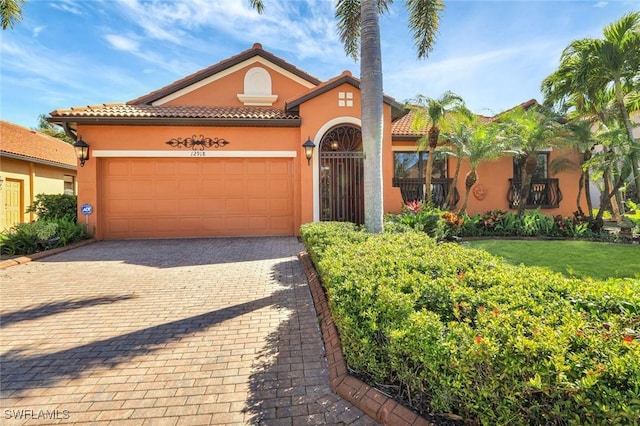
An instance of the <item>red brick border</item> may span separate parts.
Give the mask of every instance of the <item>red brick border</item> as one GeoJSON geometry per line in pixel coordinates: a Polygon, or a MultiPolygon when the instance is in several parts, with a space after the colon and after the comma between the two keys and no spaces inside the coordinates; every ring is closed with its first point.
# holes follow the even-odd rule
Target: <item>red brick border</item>
{"type": "Polygon", "coordinates": [[[90,244],[95,242],[97,240],[91,239],[87,240],[83,240],[79,242],[65,246],[53,249],[35,253],[25,256],[16,257],[0,261],[0,270],[8,268],[14,266],[43,258],[63,252],[69,250],[86,245],[90,244]]]}
{"type": "Polygon", "coordinates": [[[314,266],[307,252],[301,252],[299,255],[309,284],[324,341],[329,371],[329,377],[331,390],[360,409],[369,416],[384,425],[403,426],[435,426],[435,425],[381,392],[352,376],[348,372],[336,326],[332,318],[326,296],[314,266]]]}

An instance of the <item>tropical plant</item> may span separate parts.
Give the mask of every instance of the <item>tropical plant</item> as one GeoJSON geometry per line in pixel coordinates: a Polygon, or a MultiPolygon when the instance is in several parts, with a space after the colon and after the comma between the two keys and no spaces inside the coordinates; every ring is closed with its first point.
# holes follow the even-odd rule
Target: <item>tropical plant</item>
{"type": "MultiPolygon", "coordinates": [[[[370,232],[379,233],[383,231],[382,127],[383,119],[383,95],[379,16],[388,10],[391,0],[338,0],[336,6],[336,17],[338,21],[338,32],[347,54],[355,59],[359,57],[361,65],[361,117],[363,146],[365,153],[364,167],[365,227],[370,232]]],[[[427,57],[433,46],[439,24],[439,14],[444,8],[442,0],[407,0],[406,5],[409,12],[409,26],[413,34],[419,58],[427,57]]]]}
{"type": "Polygon", "coordinates": [[[16,23],[22,21],[22,7],[25,1],[26,0],[2,0],[0,3],[0,20],[2,25],[2,29],[5,30],[8,28],[13,28],[16,23]]]}
{"type": "Polygon", "coordinates": [[[551,162],[550,169],[553,174],[566,170],[576,170],[580,172],[580,177],[578,183],[578,191],[576,199],[577,212],[581,215],[585,214],[581,206],[581,201],[583,190],[586,202],[588,215],[592,210],[592,205],[591,194],[589,189],[590,179],[589,167],[587,167],[587,162],[592,158],[594,146],[599,143],[595,137],[592,127],[592,122],[585,120],[575,120],[567,123],[567,127],[571,133],[566,142],[572,147],[576,149],[579,157],[577,162],[572,159],[569,155],[565,155],[558,157],[551,162]]]}
{"type": "MultiPolygon", "coordinates": [[[[620,128],[615,128],[609,129],[604,126],[598,130],[599,141],[601,142],[601,151],[584,164],[587,167],[592,167],[594,171],[593,174],[595,179],[602,179],[604,189],[601,193],[600,208],[595,219],[599,222],[602,218],[605,210],[615,199],[616,195],[623,186],[628,178],[632,175],[633,163],[631,156],[633,148],[629,143],[624,130],[620,128]]],[[[618,209],[612,209],[617,221],[619,219],[618,209]]]]}
{"type": "Polygon", "coordinates": [[[442,134],[442,139],[449,141],[451,145],[442,146],[438,151],[457,158],[456,172],[455,181],[459,172],[460,160],[467,159],[470,164],[470,170],[465,177],[465,193],[463,203],[458,212],[465,214],[471,189],[478,180],[477,169],[481,162],[493,160],[499,157],[505,150],[499,139],[498,131],[498,127],[494,125],[481,123],[478,117],[470,115],[458,118],[449,128],[447,132],[442,134]]]}
{"type": "Polygon", "coordinates": [[[527,109],[519,107],[504,113],[498,118],[500,133],[506,143],[507,151],[515,155],[520,164],[522,164],[521,170],[518,209],[518,215],[523,216],[529,194],[531,181],[537,166],[537,152],[550,147],[557,146],[566,141],[568,133],[559,122],[559,119],[549,112],[535,106],[527,109]]]}
{"type": "Polygon", "coordinates": [[[438,144],[441,129],[440,127],[448,112],[455,112],[469,117],[470,113],[465,106],[462,98],[451,91],[447,91],[438,98],[432,98],[421,95],[419,95],[409,103],[408,107],[414,111],[411,127],[417,133],[421,133],[424,129],[428,127],[428,132],[418,140],[418,146],[420,150],[426,148],[427,154],[427,161],[425,173],[425,200],[431,200],[431,187],[432,171],[436,148],[438,144]]]}
{"type": "Polygon", "coordinates": [[[610,124],[602,112],[610,105],[614,106],[617,113],[616,117],[626,131],[627,139],[635,148],[629,153],[632,164],[631,168],[635,185],[640,188],[640,165],[638,158],[639,144],[634,139],[629,110],[638,110],[640,96],[638,86],[640,63],[640,12],[631,12],[603,29],[604,39],[595,39],[587,38],[574,41],[563,51],[558,69],[543,81],[542,88],[546,104],[556,106],[562,111],[574,110],[578,113],[583,114],[598,111],[597,115],[602,124],[610,124]]]}

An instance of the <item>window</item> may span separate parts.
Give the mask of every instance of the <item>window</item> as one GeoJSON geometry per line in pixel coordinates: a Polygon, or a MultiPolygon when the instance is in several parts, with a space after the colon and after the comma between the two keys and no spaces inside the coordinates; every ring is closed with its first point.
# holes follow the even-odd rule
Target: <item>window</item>
{"type": "Polygon", "coordinates": [[[67,195],[74,195],[75,193],[75,177],[70,175],[64,175],[64,194],[67,195]]]}
{"type": "Polygon", "coordinates": [[[352,107],[353,105],[353,92],[339,92],[338,95],[338,106],[341,107],[352,107]]]}
{"type": "MultiPolygon", "coordinates": [[[[531,178],[534,180],[539,180],[548,179],[548,171],[549,153],[545,152],[539,152],[535,154],[537,163],[536,170],[531,178]]],[[[513,173],[514,179],[519,180],[521,177],[521,167],[525,166],[521,163],[519,158],[514,157],[513,164],[513,173]]]]}
{"type": "MultiPolygon", "coordinates": [[[[417,178],[424,179],[428,154],[425,152],[394,152],[394,178],[417,178]]],[[[447,162],[445,157],[441,157],[437,153],[432,168],[432,178],[447,178],[447,162]]]]}

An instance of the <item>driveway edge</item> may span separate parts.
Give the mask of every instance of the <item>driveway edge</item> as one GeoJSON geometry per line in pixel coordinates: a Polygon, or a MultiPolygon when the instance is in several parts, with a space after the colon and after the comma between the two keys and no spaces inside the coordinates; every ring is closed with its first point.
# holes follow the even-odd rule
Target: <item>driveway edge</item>
{"type": "Polygon", "coordinates": [[[309,285],[320,326],[324,343],[329,370],[330,388],[337,394],[383,425],[404,426],[435,426],[435,424],[428,421],[414,412],[378,390],[366,384],[353,376],[349,375],[336,326],[331,316],[326,294],[321,284],[317,273],[308,253],[303,251],[298,254],[303,266],[309,285]]]}
{"type": "Polygon", "coordinates": [[[2,270],[14,266],[30,262],[34,260],[38,260],[46,257],[60,253],[96,242],[96,239],[91,239],[87,240],[83,240],[79,242],[65,246],[53,249],[35,253],[27,256],[22,256],[4,260],[0,261],[0,270],[2,270]]]}

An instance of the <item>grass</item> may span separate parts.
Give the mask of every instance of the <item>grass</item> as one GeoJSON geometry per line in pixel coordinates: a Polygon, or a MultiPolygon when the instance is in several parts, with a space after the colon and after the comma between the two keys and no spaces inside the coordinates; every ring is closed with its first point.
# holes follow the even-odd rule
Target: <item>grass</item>
{"type": "Polygon", "coordinates": [[[598,280],[610,278],[640,278],[640,247],[636,245],[629,245],[582,241],[534,241],[512,240],[477,240],[468,243],[471,247],[485,250],[495,255],[502,257],[508,262],[516,265],[520,264],[545,267],[568,276],[583,278],[591,277],[598,280]]]}

